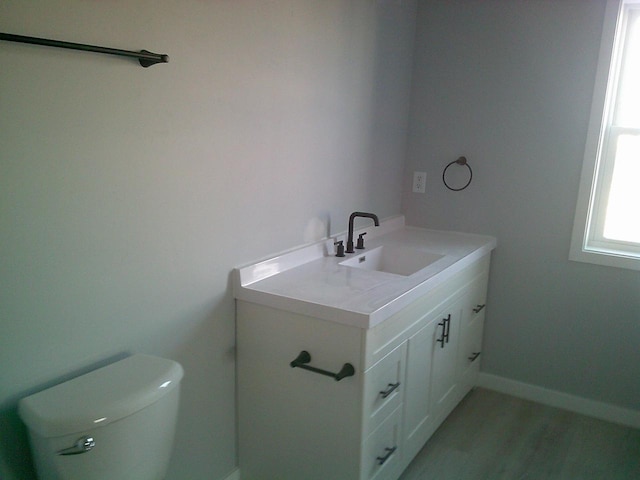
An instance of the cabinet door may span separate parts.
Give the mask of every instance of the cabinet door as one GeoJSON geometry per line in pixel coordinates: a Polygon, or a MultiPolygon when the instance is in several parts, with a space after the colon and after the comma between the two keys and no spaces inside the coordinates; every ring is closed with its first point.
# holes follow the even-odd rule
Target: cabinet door
{"type": "Polygon", "coordinates": [[[439,320],[437,320],[432,339],[433,352],[432,359],[432,405],[434,420],[438,426],[455,406],[458,400],[457,365],[459,332],[462,306],[459,301],[442,312],[439,320]]]}
{"type": "Polygon", "coordinates": [[[406,341],[407,349],[406,378],[405,384],[404,417],[405,454],[407,459],[413,458],[423,446],[433,431],[433,424],[431,412],[430,399],[433,348],[434,338],[438,329],[437,320],[440,316],[439,311],[438,314],[430,317],[425,322],[425,326],[413,335],[406,341]]]}

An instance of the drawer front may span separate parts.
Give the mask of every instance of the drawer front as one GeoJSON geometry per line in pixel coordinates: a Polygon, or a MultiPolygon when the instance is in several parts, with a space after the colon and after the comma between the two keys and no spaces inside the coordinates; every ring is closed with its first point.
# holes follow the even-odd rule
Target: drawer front
{"type": "Polygon", "coordinates": [[[406,344],[403,343],[364,373],[364,401],[363,410],[364,420],[363,425],[365,438],[378,427],[383,420],[403,402],[406,350],[406,344]]]}
{"type": "Polygon", "coordinates": [[[401,466],[401,450],[400,446],[401,436],[401,409],[399,406],[395,411],[391,413],[367,439],[364,443],[362,451],[362,469],[361,480],[378,480],[395,479],[399,475],[401,466]]]}
{"type": "Polygon", "coordinates": [[[486,309],[488,270],[476,277],[464,297],[464,308],[461,329],[461,339],[458,362],[459,368],[459,376],[464,394],[476,384],[481,362],[483,329],[486,309]]]}
{"type": "Polygon", "coordinates": [[[482,317],[477,319],[469,325],[464,333],[460,349],[460,356],[459,360],[460,370],[460,377],[463,389],[466,391],[470,390],[476,384],[480,368],[482,348],[482,340],[484,320],[482,317]]]}
{"type": "Polygon", "coordinates": [[[465,320],[469,323],[475,322],[478,318],[481,322],[484,317],[486,308],[487,296],[488,272],[487,270],[486,272],[476,277],[470,286],[467,298],[468,298],[466,306],[467,310],[464,316],[465,320]]]}

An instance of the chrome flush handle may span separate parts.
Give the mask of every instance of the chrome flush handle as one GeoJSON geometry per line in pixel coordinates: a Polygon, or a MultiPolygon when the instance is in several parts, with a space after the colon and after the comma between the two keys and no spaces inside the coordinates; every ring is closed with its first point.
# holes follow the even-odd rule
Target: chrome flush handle
{"type": "Polygon", "coordinates": [[[89,436],[85,436],[78,439],[74,445],[68,448],[58,451],[57,454],[65,456],[68,455],[75,455],[85,453],[93,449],[96,444],[94,438],[89,436]]]}

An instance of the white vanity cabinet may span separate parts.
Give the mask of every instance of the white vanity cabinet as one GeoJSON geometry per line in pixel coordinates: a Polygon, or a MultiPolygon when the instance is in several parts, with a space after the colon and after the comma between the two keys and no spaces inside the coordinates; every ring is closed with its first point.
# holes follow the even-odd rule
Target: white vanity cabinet
{"type": "Polygon", "coordinates": [[[360,328],[242,300],[237,301],[237,353],[240,469],[243,480],[286,480],[290,479],[321,480],[388,480],[397,478],[441,423],[476,381],[480,359],[484,312],[489,264],[488,254],[459,271],[389,318],[371,328],[360,328]],[[339,372],[346,363],[353,367],[355,373],[338,381],[317,371],[339,372]],[[309,353],[311,370],[290,366],[302,351],[309,353]]]}

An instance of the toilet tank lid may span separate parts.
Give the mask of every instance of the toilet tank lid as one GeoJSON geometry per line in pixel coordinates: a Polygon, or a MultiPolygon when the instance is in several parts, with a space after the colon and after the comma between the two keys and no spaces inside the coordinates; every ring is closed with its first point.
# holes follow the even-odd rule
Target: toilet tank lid
{"type": "Polygon", "coordinates": [[[145,354],[136,354],[129,357],[21,399],[19,403],[19,415],[28,427],[44,437],[54,437],[79,432],[84,432],[98,428],[128,416],[154,403],[179,385],[183,372],[181,365],[174,361],[145,354]]]}

